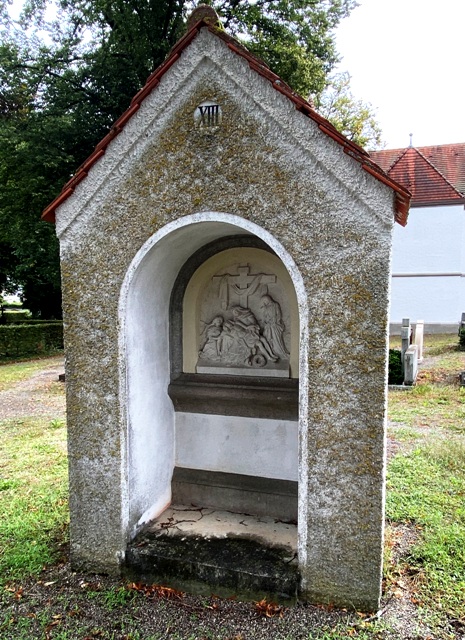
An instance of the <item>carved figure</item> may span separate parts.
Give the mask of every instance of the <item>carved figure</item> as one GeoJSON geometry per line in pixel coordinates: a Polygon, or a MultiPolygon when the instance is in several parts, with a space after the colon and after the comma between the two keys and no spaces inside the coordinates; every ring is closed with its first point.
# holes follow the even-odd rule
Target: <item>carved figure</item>
{"type": "Polygon", "coordinates": [[[222,315],[215,316],[205,329],[205,339],[202,347],[199,352],[199,359],[214,362],[220,362],[227,366],[236,366],[246,364],[253,367],[264,367],[268,361],[276,362],[280,359],[273,350],[267,338],[262,334],[260,326],[252,310],[239,306],[232,308],[232,318],[226,321],[222,315]]]}
{"type": "Polygon", "coordinates": [[[276,362],[279,358],[273,351],[268,341],[264,336],[260,334],[260,327],[254,315],[249,309],[237,306],[232,309],[233,319],[224,323],[224,331],[230,334],[236,340],[245,344],[248,352],[247,363],[251,365],[262,366],[266,363],[261,364],[262,360],[254,357],[259,353],[272,362],[276,362]]]}
{"type": "Polygon", "coordinates": [[[205,332],[206,334],[206,340],[202,348],[199,352],[199,357],[216,359],[221,356],[222,350],[222,340],[224,320],[222,316],[216,316],[207,327],[205,332]]]}
{"type": "Polygon", "coordinates": [[[260,301],[261,303],[260,308],[262,313],[263,329],[264,336],[268,341],[274,352],[284,358],[290,357],[284,341],[284,336],[285,326],[282,319],[281,306],[268,295],[263,295],[260,301]]]}

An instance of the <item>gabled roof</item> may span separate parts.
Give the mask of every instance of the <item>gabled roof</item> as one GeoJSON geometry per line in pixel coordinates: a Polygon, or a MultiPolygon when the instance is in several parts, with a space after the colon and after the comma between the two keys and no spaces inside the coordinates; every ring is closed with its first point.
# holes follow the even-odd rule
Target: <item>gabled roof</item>
{"type": "Polygon", "coordinates": [[[371,152],[371,157],[385,170],[388,175],[403,185],[412,192],[412,206],[432,206],[444,204],[460,204],[465,203],[465,143],[401,149],[384,150],[371,152]]]}
{"type": "Polygon", "coordinates": [[[42,219],[54,223],[56,209],[69,198],[78,184],[86,178],[90,169],[104,154],[111,141],[118,136],[126,124],[138,110],[142,102],[156,87],[163,76],[176,61],[198,34],[201,29],[205,28],[226,43],[229,49],[246,60],[251,68],[271,83],[274,88],[293,102],[296,109],[314,121],[322,131],[340,145],[347,154],[361,164],[362,168],[381,182],[395,191],[395,220],[404,227],[407,221],[411,193],[407,189],[383,171],[362,147],[347,139],[328,121],[316,112],[312,105],[296,93],[261,60],[252,54],[242,45],[218,26],[218,16],[211,8],[203,6],[194,11],[188,24],[188,31],[175,45],[166,59],[149,77],[145,85],[134,97],[129,107],[115,123],[103,140],[99,143],[86,161],[80,166],[75,174],[65,185],[60,194],[42,213],[42,219]],[[195,22],[196,15],[200,18],[195,22]]]}

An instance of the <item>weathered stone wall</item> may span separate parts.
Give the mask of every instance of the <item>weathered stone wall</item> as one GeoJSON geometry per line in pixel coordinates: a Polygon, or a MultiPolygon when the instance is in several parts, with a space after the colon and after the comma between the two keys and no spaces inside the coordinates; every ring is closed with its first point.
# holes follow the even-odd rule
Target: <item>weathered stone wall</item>
{"type": "Polygon", "coordinates": [[[124,364],[119,361],[120,318],[118,306],[122,284],[134,256],[153,234],[181,216],[204,211],[228,212],[256,224],[274,236],[294,260],[305,283],[308,308],[308,359],[301,370],[309,372],[307,389],[308,423],[301,419],[300,500],[300,560],[304,590],[308,599],[375,608],[379,598],[382,543],[385,405],[385,368],[390,249],[393,218],[393,192],[370,176],[336,144],[225,45],[204,29],[171,69],[69,199],[57,210],[57,231],[60,235],[66,336],[71,505],[71,543],[73,563],[103,570],[115,570],[131,528],[128,490],[132,465],[128,464],[125,387],[120,385],[124,364]],[[220,103],[224,120],[216,130],[196,128],[193,115],[197,104],[210,99],[220,103]]]}

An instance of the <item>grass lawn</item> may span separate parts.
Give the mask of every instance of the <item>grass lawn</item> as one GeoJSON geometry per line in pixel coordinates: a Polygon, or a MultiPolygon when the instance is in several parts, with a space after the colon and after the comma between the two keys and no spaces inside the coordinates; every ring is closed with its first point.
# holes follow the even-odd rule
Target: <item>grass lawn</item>
{"type": "Polygon", "coordinates": [[[465,635],[465,388],[459,386],[458,374],[465,369],[465,353],[458,350],[458,338],[454,336],[425,336],[425,362],[420,371],[417,385],[410,391],[390,391],[389,398],[390,437],[401,442],[400,453],[391,460],[388,469],[386,514],[391,527],[401,523],[409,525],[416,532],[417,540],[395,570],[395,578],[408,580],[416,602],[425,609],[425,613],[440,620],[449,619],[463,621],[461,628],[465,635]]]}
{"type": "Polygon", "coordinates": [[[68,519],[67,492],[66,430],[64,421],[56,420],[49,421],[39,418],[28,418],[19,420],[9,420],[1,422],[2,437],[0,443],[0,586],[40,572],[44,565],[57,560],[60,545],[66,540],[68,519]]]}
{"type": "MultiPolygon", "coordinates": [[[[66,445],[66,430],[63,420],[32,417],[1,421],[2,436],[0,445],[0,640],[40,638],[58,640],[99,638],[117,640],[207,640],[246,640],[253,639],[294,640],[386,639],[405,638],[456,640],[465,639],[465,393],[457,381],[458,372],[465,369],[465,354],[457,349],[458,339],[454,336],[425,336],[425,361],[416,387],[410,391],[389,391],[389,437],[398,445],[388,467],[386,516],[385,595],[381,615],[371,618],[352,612],[338,612],[304,605],[267,618],[259,615],[257,605],[189,596],[168,591],[142,590],[109,577],[72,574],[64,557],[68,532],[66,445]]],[[[46,360],[0,365],[0,390],[8,389],[48,365],[46,360]]]]}

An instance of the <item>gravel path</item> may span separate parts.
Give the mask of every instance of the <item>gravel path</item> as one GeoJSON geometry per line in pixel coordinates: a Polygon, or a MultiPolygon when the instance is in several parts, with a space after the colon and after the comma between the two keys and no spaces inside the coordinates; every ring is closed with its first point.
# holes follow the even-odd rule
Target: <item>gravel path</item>
{"type": "Polygon", "coordinates": [[[58,375],[64,372],[63,358],[59,357],[46,360],[47,364],[43,369],[34,373],[28,378],[16,383],[10,388],[0,392],[0,420],[33,416],[39,416],[55,418],[64,418],[66,406],[64,394],[62,393],[63,383],[58,381],[58,375]]]}

